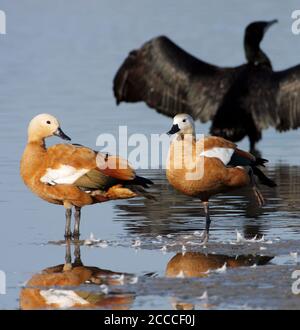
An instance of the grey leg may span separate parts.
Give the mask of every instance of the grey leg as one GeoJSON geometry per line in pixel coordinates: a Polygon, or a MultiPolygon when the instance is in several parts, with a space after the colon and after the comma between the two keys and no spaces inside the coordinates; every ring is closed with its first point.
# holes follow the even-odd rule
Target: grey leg
{"type": "Polygon", "coordinates": [[[71,248],[70,239],[67,239],[66,242],[66,246],[65,259],[65,263],[67,264],[71,264],[72,261],[71,256],[71,248]]]}
{"type": "Polygon", "coordinates": [[[80,224],[81,212],[81,208],[75,206],[75,222],[73,236],[74,238],[79,239],[80,233],[80,224]]]}
{"type": "Polygon", "coordinates": [[[265,205],[265,201],[263,196],[258,188],[254,175],[252,168],[249,169],[249,174],[251,182],[251,186],[254,194],[260,207],[263,207],[261,206],[265,205]]]}
{"type": "Polygon", "coordinates": [[[65,216],[66,216],[65,234],[65,238],[70,238],[71,236],[71,221],[72,209],[70,208],[66,208],[65,216]]]}
{"type": "Polygon", "coordinates": [[[209,236],[209,232],[211,221],[209,211],[209,202],[207,201],[203,203],[206,219],[206,223],[204,232],[203,237],[203,242],[204,244],[208,242],[209,236]]]}
{"type": "Polygon", "coordinates": [[[75,259],[74,262],[74,266],[82,266],[83,264],[81,260],[80,245],[81,244],[75,243],[74,254],[75,259]]]}
{"type": "Polygon", "coordinates": [[[66,244],[65,259],[65,263],[63,269],[64,271],[68,271],[72,269],[72,265],[71,250],[71,244],[70,239],[66,239],[66,244]]]}

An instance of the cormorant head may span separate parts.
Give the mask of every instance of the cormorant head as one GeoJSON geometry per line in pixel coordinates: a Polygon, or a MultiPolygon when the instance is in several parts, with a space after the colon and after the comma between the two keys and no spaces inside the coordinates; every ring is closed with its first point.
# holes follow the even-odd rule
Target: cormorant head
{"type": "Polygon", "coordinates": [[[262,64],[266,63],[270,65],[271,64],[268,58],[261,50],[259,46],[267,30],[274,24],[278,22],[276,19],[271,21],[258,21],[250,23],[246,28],[244,38],[244,44],[246,55],[248,62],[256,64],[262,64]]]}

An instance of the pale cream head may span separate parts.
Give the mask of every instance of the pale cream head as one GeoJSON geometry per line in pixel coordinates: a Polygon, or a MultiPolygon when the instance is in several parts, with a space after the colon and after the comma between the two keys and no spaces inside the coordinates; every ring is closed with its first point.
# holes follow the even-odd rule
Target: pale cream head
{"type": "Polygon", "coordinates": [[[193,118],[190,115],[186,114],[179,114],[175,116],[173,120],[173,125],[171,129],[168,133],[169,134],[173,134],[177,133],[183,135],[188,134],[195,135],[195,127],[193,118]]]}
{"type": "Polygon", "coordinates": [[[60,124],[58,120],[53,116],[49,114],[40,114],[38,115],[32,119],[28,127],[28,140],[31,141],[37,141],[42,140],[48,137],[55,136],[53,135],[58,136],[66,140],[71,140],[68,136],[64,134],[60,127],[60,124]]]}

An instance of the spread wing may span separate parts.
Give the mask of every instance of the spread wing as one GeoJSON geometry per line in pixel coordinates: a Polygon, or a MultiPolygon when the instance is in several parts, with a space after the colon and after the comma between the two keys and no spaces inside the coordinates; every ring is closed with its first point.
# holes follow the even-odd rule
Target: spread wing
{"type": "Polygon", "coordinates": [[[159,112],[171,117],[183,112],[189,114],[195,118],[205,122],[213,118],[223,97],[227,91],[236,74],[237,69],[225,68],[221,68],[211,65],[200,60],[191,55],[179,47],[166,37],[162,36],[153,39],[143,45],[140,49],[132,51],[119,69],[114,79],[114,92],[117,102],[135,102],[142,101],[146,102],[148,106],[155,109],[159,112]]]}
{"type": "Polygon", "coordinates": [[[285,131],[291,129],[297,129],[300,125],[300,65],[288,69],[275,74],[279,82],[279,88],[277,98],[278,108],[277,112],[278,118],[278,123],[275,128],[280,131],[285,131]]]}

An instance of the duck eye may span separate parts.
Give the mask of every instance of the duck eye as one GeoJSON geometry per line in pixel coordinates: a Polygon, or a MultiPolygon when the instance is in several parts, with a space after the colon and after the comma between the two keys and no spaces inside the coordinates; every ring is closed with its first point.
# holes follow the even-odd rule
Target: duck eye
{"type": "Polygon", "coordinates": [[[183,122],[186,122],[186,119],[183,119],[183,122]]]}
{"type": "Polygon", "coordinates": [[[51,124],[51,120],[50,122],[49,120],[45,123],[50,124],[51,124]]]}

